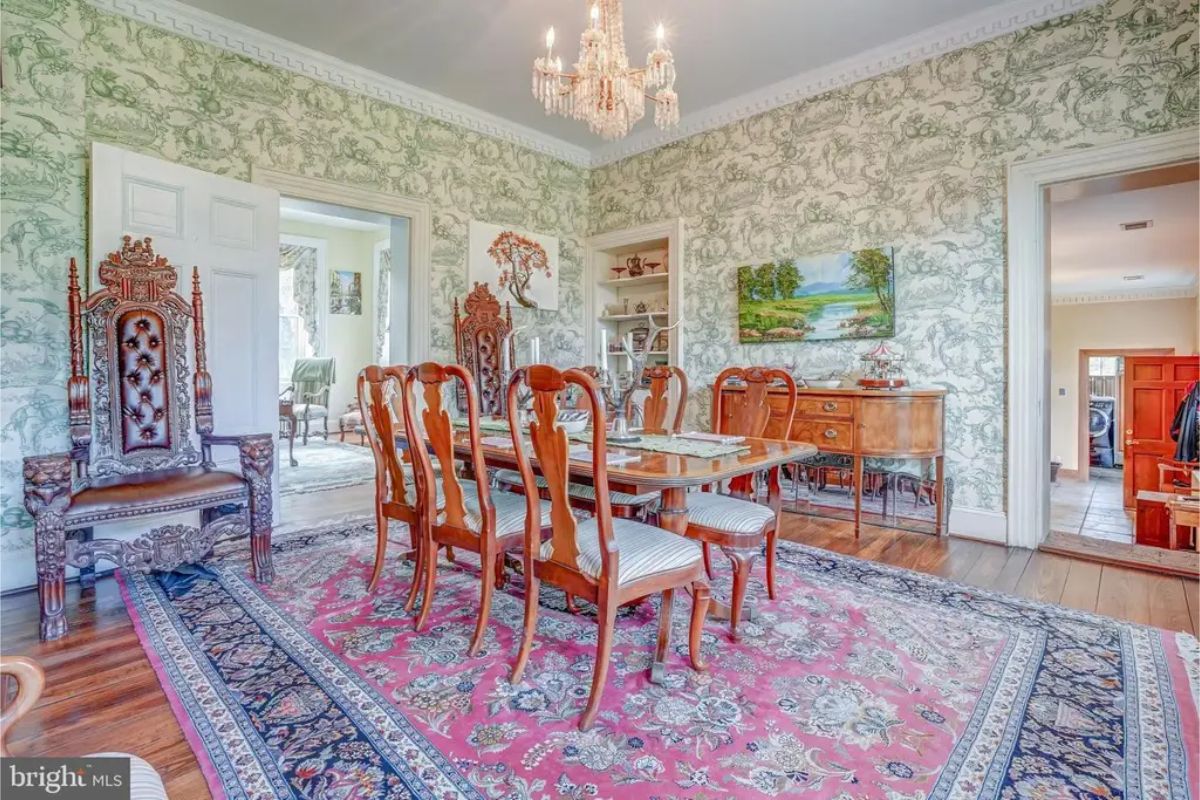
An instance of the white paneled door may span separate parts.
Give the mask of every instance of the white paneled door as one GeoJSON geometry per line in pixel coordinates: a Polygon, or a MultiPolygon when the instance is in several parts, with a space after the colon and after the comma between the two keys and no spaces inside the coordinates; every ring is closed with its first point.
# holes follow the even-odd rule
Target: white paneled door
{"type": "MultiPolygon", "coordinates": [[[[277,428],[278,367],[279,195],[274,190],[97,143],[92,146],[90,200],[91,222],[89,246],[91,287],[96,289],[98,264],[104,255],[120,248],[122,236],[152,237],[156,252],[168,258],[179,272],[178,292],[190,299],[192,266],[199,266],[204,298],[208,364],[213,381],[214,431],[223,435],[274,432],[277,428]]],[[[237,461],[232,448],[220,448],[231,452],[213,453],[221,462],[237,461]]]]}

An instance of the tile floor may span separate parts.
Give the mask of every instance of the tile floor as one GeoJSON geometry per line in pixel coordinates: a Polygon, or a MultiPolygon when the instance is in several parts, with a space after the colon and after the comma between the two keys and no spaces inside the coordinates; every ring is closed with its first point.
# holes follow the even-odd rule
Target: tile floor
{"type": "Polygon", "coordinates": [[[1057,483],[1051,485],[1051,530],[1071,533],[1125,543],[1132,543],[1134,531],[1134,514],[1123,508],[1122,470],[1118,469],[1106,469],[1092,467],[1088,482],[1061,477],[1057,483]]]}

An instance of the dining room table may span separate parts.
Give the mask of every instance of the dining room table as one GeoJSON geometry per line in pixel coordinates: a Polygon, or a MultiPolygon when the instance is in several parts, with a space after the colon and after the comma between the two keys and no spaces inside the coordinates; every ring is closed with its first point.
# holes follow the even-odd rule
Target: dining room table
{"type": "MultiPolygon", "coordinates": [[[[739,441],[726,444],[698,442],[694,448],[684,435],[653,437],[657,447],[695,451],[700,454],[646,449],[650,442],[625,444],[608,442],[606,452],[632,459],[609,465],[606,469],[609,490],[636,495],[657,492],[661,493],[657,516],[659,526],[680,535],[686,535],[688,524],[687,494],[689,490],[720,483],[739,476],[762,472],[817,455],[818,448],[810,443],[775,439],[739,437],[739,441]]],[[[481,424],[481,450],[486,467],[497,469],[518,469],[508,425],[481,424]]],[[[569,476],[573,482],[594,484],[593,461],[590,454],[569,460],[569,476]]],[[[471,443],[468,431],[456,425],[454,444],[455,455],[470,463],[471,443]]],[[[729,620],[729,605],[714,596],[709,614],[718,619],[729,620]]],[[[533,471],[539,472],[537,458],[525,442],[533,471]]],[[[755,612],[748,603],[743,618],[753,620],[755,612]]],[[[582,443],[590,443],[591,433],[574,437],[582,443]]]]}

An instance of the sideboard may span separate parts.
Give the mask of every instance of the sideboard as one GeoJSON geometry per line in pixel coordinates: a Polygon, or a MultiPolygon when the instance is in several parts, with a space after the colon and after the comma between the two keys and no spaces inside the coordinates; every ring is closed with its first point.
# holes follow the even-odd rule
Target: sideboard
{"type": "MultiPolygon", "coordinates": [[[[799,390],[794,419],[785,420],[786,392],[780,387],[768,393],[771,415],[763,436],[812,443],[823,452],[851,456],[854,479],[854,524],[856,538],[860,533],[864,459],[870,457],[933,460],[935,467],[936,534],[945,533],[944,406],[946,390],[941,388],[884,390],[851,388],[799,390]]],[[[738,415],[742,406],[737,396],[745,390],[736,386],[726,386],[722,416],[738,415]]]]}

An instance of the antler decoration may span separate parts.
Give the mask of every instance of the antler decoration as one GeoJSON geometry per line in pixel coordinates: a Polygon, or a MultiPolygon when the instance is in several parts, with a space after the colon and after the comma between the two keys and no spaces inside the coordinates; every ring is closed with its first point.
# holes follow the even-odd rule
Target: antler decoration
{"type": "Polygon", "coordinates": [[[626,340],[621,340],[621,349],[630,360],[630,370],[623,375],[615,387],[606,372],[601,377],[601,387],[606,402],[613,410],[613,431],[609,438],[611,442],[635,441],[641,437],[629,433],[628,422],[628,407],[634,392],[640,387],[648,353],[654,340],[663,332],[678,328],[685,319],[681,316],[674,324],[665,327],[659,326],[654,322],[654,314],[647,314],[649,331],[641,352],[636,352],[626,340]]]}
{"type": "Polygon", "coordinates": [[[192,296],[195,356],[194,390],[196,403],[195,421],[197,434],[211,434],[213,430],[212,381],[206,366],[206,350],[203,315],[203,305],[200,276],[198,266],[193,267],[193,285],[192,296]]]}

